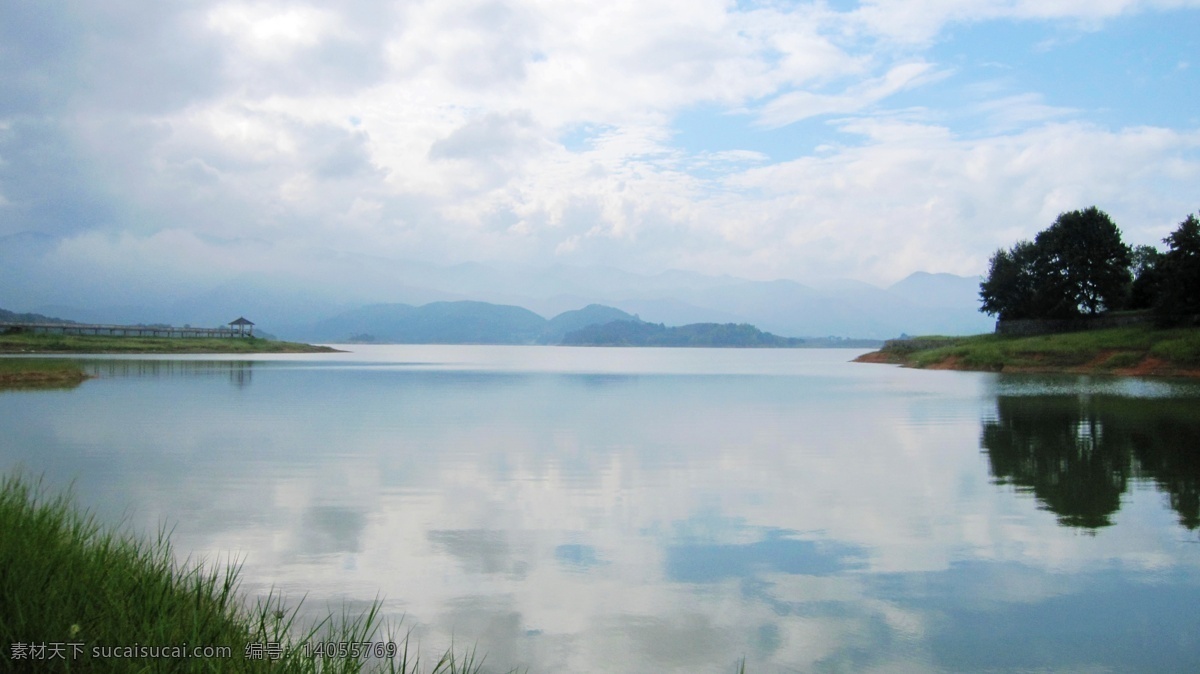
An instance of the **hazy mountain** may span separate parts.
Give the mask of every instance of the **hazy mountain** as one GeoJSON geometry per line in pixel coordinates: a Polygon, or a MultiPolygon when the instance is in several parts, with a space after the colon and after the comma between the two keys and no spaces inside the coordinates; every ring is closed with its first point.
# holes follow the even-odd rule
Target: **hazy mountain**
{"type": "MultiPolygon", "coordinates": [[[[994,322],[978,312],[978,278],[918,272],[886,289],[851,280],[804,283],[789,280],[757,281],[674,270],[653,274],[637,274],[604,267],[501,267],[478,263],[441,266],[416,260],[400,260],[330,251],[312,251],[304,268],[287,269],[267,268],[214,277],[210,285],[197,287],[202,281],[159,283],[153,274],[123,278],[96,279],[82,272],[67,283],[24,258],[22,253],[46,248],[54,243],[42,236],[6,237],[0,260],[0,305],[50,315],[66,315],[82,321],[112,323],[157,322],[215,326],[241,314],[283,338],[312,339],[317,322],[371,305],[406,305],[417,307],[437,302],[473,301],[524,308],[545,318],[594,304],[603,305],[649,322],[676,325],[699,323],[748,323],[775,334],[800,337],[829,336],[883,339],[905,334],[965,334],[991,331],[994,322]]],[[[345,338],[356,332],[332,328],[322,331],[320,339],[345,338]]]]}
{"type": "Polygon", "coordinates": [[[915,304],[928,307],[949,308],[968,306],[978,307],[980,301],[979,294],[983,277],[965,277],[942,273],[916,272],[887,288],[888,291],[904,298],[915,304]]]}
{"type": "Polygon", "coordinates": [[[591,326],[617,321],[633,321],[637,320],[634,316],[615,308],[597,304],[591,304],[581,309],[565,311],[548,321],[543,333],[543,340],[549,343],[560,343],[566,334],[591,326]]]}
{"type": "Polygon", "coordinates": [[[751,325],[704,323],[672,327],[639,321],[618,320],[607,323],[590,325],[566,334],[561,342],[565,345],[582,346],[642,346],[665,347],[731,347],[780,348],[804,346],[804,340],[793,338],[785,338],[761,331],[751,325]]]}
{"type": "Polygon", "coordinates": [[[431,303],[419,307],[403,304],[372,305],[353,310],[316,323],[309,332],[307,339],[323,342],[344,342],[356,336],[360,339],[368,336],[377,342],[396,343],[459,344],[532,344],[541,341],[548,325],[546,318],[520,307],[469,301],[431,303]]]}
{"type": "Polygon", "coordinates": [[[0,309],[0,323],[40,323],[69,324],[77,322],[35,313],[16,313],[8,310],[0,309]]]}
{"type": "Polygon", "coordinates": [[[698,306],[676,298],[658,298],[656,299],[623,299],[611,302],[612,305],[637,316],[642,320],[670,325],[680,325],[705,322],[742,323],[748,320],[744,316],[709,307],[698,306]]]}
{"type": "MultiPolygon", "coordinates": [[[[772,333],[790,336],[820,336],[833,335],[882,339],[909,333],[967,334],[990,331],[992,322],[977,312],[977,303],[961,302],[955,306],[932,306],[915,303],[901,294],[856,281],[832,282],[816,287],[785,280],[766,282],[742,281],[709,288],[678,293],[675,306],[687,306],[690,310],[677,316],[661,317],[647,306],[615,301],[614,305],[631,312],[635,305],[644,320],[678,324],[684,322],[717,321],[753,324],[772,333]]],[[[950,290],[939,291],[939,296],[949,296],[962,286],[962,277],[939,275],[927,285],[950,290]]]]}
{"type": "Polygon", "coordinates": [[[0,236],[0,257],[29,260],[52,251],[60,241],[59,237],[44,233],[29,231],[23,231],[7,235],[0,236]]]}
{"type": "Polygon", "coordinates": [[[633,316],[611,307],[593,304],[583,308],[564,312],[550,320],[521,307],[470,301],[436,302],[420,306],[401,304],[368,305],[318,322],[305,331],[307,339],[324,342],[346,341],[352,337],[383,343],[417,343],[558,344],[568,332],[598,323],[625,320],[637,320],[633,316]]]}

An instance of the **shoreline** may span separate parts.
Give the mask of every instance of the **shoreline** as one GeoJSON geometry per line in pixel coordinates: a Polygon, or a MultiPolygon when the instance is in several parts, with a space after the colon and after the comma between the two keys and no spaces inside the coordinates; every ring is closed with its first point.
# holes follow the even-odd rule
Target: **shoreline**
{"type": "Polygon", "coordinates": [[[65,367],[61,366],[56,367],[36,364],[26,367],[20,367],[10,370],[0,369],[0,389],[10,388],[73,387],[95,376],[88,374],[75,364],[67,362],[65,367]]]}
{"type": "Polygon", "coordinates": [[[1069,374],[1148,377],[1200,378],[1200,328],[1157,329],[1146,327],[1127,327],[1101,330],[1023,337],[1016,337],[988,334],[960,337],[921,337],[904,340],[889,340],[882,349],[861,355],[852,362],[891,364],[918,369],[973,371],[1008,373],[1069,374]]]}
{"type": "Polygon", "coordinates": [[[331,347],[253,338],[220,339],[214,338],[117,337],[84,335],[0,334],[0,389],[25,388],[72,387],[94,377],[69,358],[27,358],[23,356],[53,356],[127,354],[131,355],[194,354],[338,353],[342,351],[331,347]]]}
{"type": "Polygon", "coordinates": [[[0,355],[37,354],[249,354],[264,353],[336,353],[341,351],[331,347],[250,337],[226,338],[182,338],[126,336],[119,337],[86,335],[36,334],[0,334],[0,355]]]}

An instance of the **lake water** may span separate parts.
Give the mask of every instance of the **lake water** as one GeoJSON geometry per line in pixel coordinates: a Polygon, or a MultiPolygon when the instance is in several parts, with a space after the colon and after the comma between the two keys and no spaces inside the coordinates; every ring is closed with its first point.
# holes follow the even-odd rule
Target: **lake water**
{"type": "Polygon", "coordinates": [[[100,377],[71,390],[0,392],[0,466],[73,486],[77,499],[105,518],[151,534],[166,523],[181,554],[243,561],[242,588],[252,596],[274,587],[319,612],[382,598],[385,613],[409,627],[427,655],[474,644],[491,672],[519,666],[533,672],[734,672],[743,656],[750,672],[1200,672],[1200,384],[1177,381],[923,371],[848,362],[858,351],[562,348],[558,347],[354,346],[354,353],[271,357],[107,358],[87,361],[100,377]]]}

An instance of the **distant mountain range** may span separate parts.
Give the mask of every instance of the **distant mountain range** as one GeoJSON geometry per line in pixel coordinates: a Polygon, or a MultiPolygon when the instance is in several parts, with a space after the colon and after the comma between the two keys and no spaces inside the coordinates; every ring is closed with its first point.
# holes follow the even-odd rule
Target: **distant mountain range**
{"type": "Polygon", "coordinates": [[[559,344],[568,332],[599,323],[636,320],[634,316],[610,307],[595,305],[562,313],[550,320],[521,307],[473,301],[435,302],[420,306],[401,304],[386,304],[372,305],[342,313],[314,324],[304,337],[310,341],[327,342],[357,341],[362,342],[443,344],[559,344]]]}
{"type": "Polygon", "coordinates": [[[704,323],[673,327],[645,322],[632,315],[614,308],[596,304],[562,313],[549,320],[521,307],[472,301],[430,303],[425,305],[385,304],[362,307],[316,323],[312,328],[311,342],[340,342],[451,344],[555,344],[591,346],[708,346],[731,347],[798,347],[807,345],[804,340],[781,337],[761,331],[750,325],[704,323]]]}
{"type": "MultiPolygon", "coordinates": [[[[262,306],[264,320],[286,337],[319,341],[356,334],[369,334],[392,341],[412,341],[430,336],[427,332],[477,301],[510,308],[490,310],[493,321],[500,321],[517,342],[527,342],[531,334],[540,343],[553,343],[574,328],[616,320],[633,319],[668,326],[708,323],[748,324],[777,335],[808,338],[833,336],[879,340],[906,334],[974,334],[992,331],[993,321],[978,312],[978,278],[941,274],[917,273],[885,289],[849,280],[810,286],[791,281],[760,282],[679,272],[643,278],[645,285],[641,287],[619,274],[613,286],[585,292],[587,283],[599,284],[599,278],[571,278],[555,286],[575,292],[550,296],[526,296],[507,293],[501,279],[495,287],[465,300],[440,293],[423,302],[426,294],[407,288],[399,292],[417,299],[406,303],[376,303],[327,313],[328,318],[307,322],[271,321],[272,307],[262,306]],[[603,308],[609,312],[600,317],[592,315],[603,308]],[[408,322],[404,333],[396,321],[408,322]]],[[[460,326],[462,340],[495,339],[482,334],[483,324],[471,328],[460,326]]],[[[547,273],[547,284],[552,286],[556,274],[547,273]]]]}
{"type": "MultiPolygon", "coordinates": [[[[444,266],[417,260],[398,260],[328,251],[312,251],[302,268],[224,273],[202,287],[199,280],[162,282],[156,276],[129,271],[130,276],[93,284],[85,275],[65,276],[37,261],[59,244],[53,237],[4,236],[0,252],[0,306],[97,323],[156,323],[222,325],[241,315],[282,338],[312,340],[371,333],[374,327],[353,323],[376,313],[385,323],[389,316],[440,303],[479,302],[519,308],[544,320],[590,305],[602,305],[646,322],[674,326],[703,323],[748,324],[780,336],[886,339],[906,334],[973,334],[992,331],[993,321],[978,312],[980,278],[918,272],[886,288],[844,279],[804,283],[791,280],[758,281],[675,270],[643,275],[606,267],[504,267],[473,263],[444,266]]],[[[503,311],[495,319],[525,326],[543,340],[537,319],[503,311]]],[[[412,320],[438,322],[437,306],[413,314],[412,320]]],[[[483,325],[463,329],[463,338],[485,338],[483,325]]],[[[412,324],[409,335],[415,338],[424,328],[412,324]]]]}
{"type": "Polygon", "coordinates": [[[76,322],[74,321],[45,316],[37,313],[16,313],[8,310],[0,309],[0,323],[36,323],[59,324],[72,324],[76,322]]]}
{"type": "Polygon", "coordinates": [[[786,338],[763,332],[748,324],[728,324],[702,323],[673,327],[634,320],[618,320],[602,324],[593,324],[568,333],[562,338],[562,345],[574,346],[705,347],[755,347],[780,348],[805,346],[805,340],[797,338],[786,338]]]}
{"type": "MultiPolygon", "coordinates": [[[[522,307],[473,301],[431,303],[421,306],[398,304],[373,305],[350,311],[318,322],[312,327],[313,341],[345,343],[456,344],[537,344],[587,346],[753,347],[853,346],[876,345],[838,340],[819,339],[810,344],[802,339],[781,337],[759,330],[752,325],[704,323],[673,327],[645,322],[636,317],[614,308],[595,304],[576,310],[565,311],[549,321],[522,307]]],[[[0,322],[73,323],[37,314],[20,314],[0,309],[0,322]]]]}

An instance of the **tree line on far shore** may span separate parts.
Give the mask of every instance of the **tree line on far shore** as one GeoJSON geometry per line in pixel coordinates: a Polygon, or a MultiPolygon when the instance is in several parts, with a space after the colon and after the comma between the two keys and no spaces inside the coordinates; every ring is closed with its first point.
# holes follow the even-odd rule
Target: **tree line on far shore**
{"type": "Polygon", "coordinates": [[[991,257],[987,278],[980,284],[981,312],[1003,319],[1069,319],[1117,310],[1152,310],[1162,325],[1174,324],[1200,313],[1200,220],[1190,213],[1164,241],[1167,251],[1144,245],[1131,248],[1122,241],[1120,231],[1107,214],[1094,207],[1060,214],[1051,226],[1037,234],[1033,241],[1023,240],[1007,250],[999,249],[991,257]]]}
{"type": "Polygon", "coordinates": [[[673,327],[636,320],[619,320],[601,324],[593,324],[568,333],[560,343],[567,346],[713,347],[757,347],[780,348],[807,346],[804,339],[783,337],[762,331],[750,324],[734,324],[700,323],[673,327]]]}

